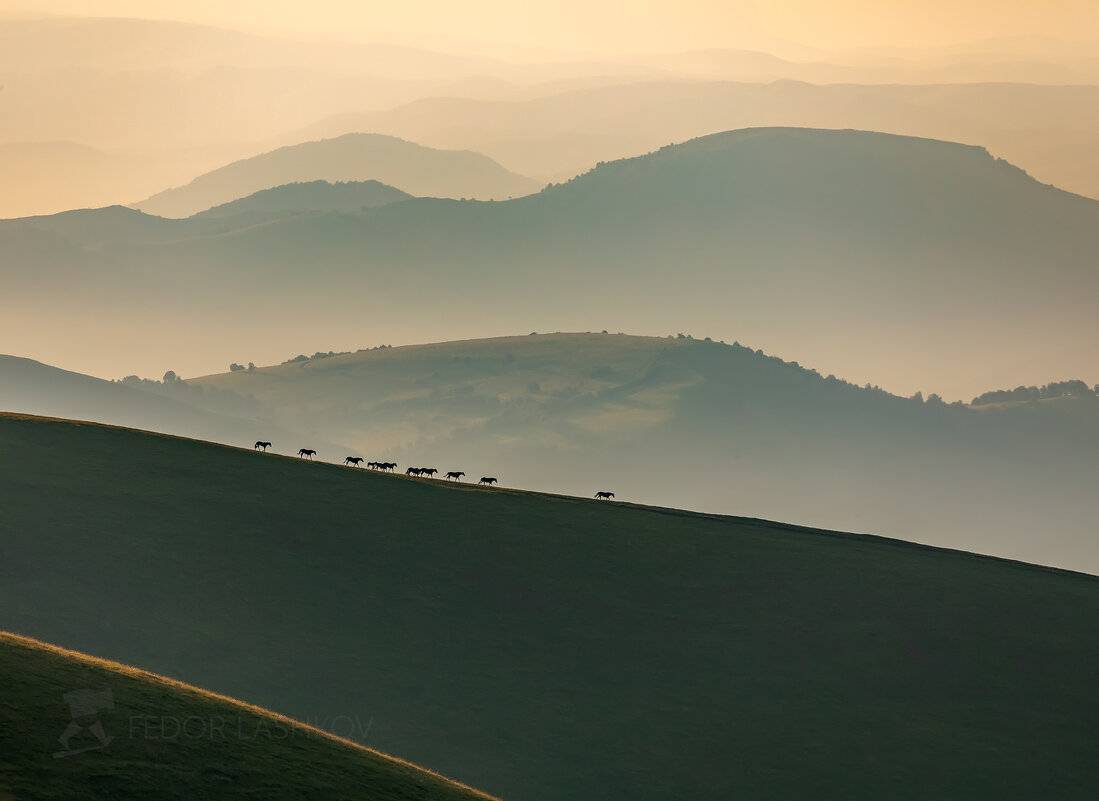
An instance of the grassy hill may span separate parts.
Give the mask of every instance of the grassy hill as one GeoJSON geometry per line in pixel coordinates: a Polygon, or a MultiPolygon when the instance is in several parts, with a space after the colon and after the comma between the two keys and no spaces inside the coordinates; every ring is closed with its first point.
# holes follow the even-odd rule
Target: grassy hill
{"type": "Polygon", "coordinates": [[[343,449],[312,431],[283,426],[269,419],[255,400],[233,393],[180,384],[149,386],[127,382],[112,382],[49,366],[30,359],[0,355],[0,411],[69,418],[148,429],[165,433],[250,447],[258,438],[273,442],[276,451],[293,452],[302,447],[312,447],[330,454],[343,449]]]}
{"type": "Polygon", "coordinates": [[[0,766],[0,791],[5,799],[156,799],[235,798],[298,799],[306,797],[338,799],[486,799],[484,795],[403,762],[360,747],[324,731],[218,695],[121,664],[98,659],[0,631],[0,677],[5,689],[5,702],[0,708],[0,746],[5,754],[0,766]],[[97,693],[104,706],[83,708],[76,717],[66,694],[86,690],[97,693]],[[74,721],[79,728],[64,747],[58,739],[74,721]],[[88,730],[97,720],[102,727],[103,740],[88,730]]]}
{"type": "Polygon", "coordinates": [[[1099,579],[1087,576],[876,538],[592,500],[419,481],[128,430],[8,415],[0,417],[0,462],[0,627],[220,691],[304,721],[338,715],[374,720],[365,743],[508,799],[791,797],[994,799],[1089,798],[1099,777],[1094,725],[1099,706],[1092,686],[1099,669],[1099,579]]]}
{"type": "Polygon", "coordinates": [[[185,217],[263,190],[290,183],[322,180],[336,182],[375,180],[416,195],[438,197],[498,199],[524,195],[538,188],[530,179],[511,172],[485,156],[469,151],[436,150],[394,137],[364,133],[351,133],[332,139],[295,144],[229,164],[199,176],[185,186],[168,189],[132,205],[146,213],[166,217],[185,217]]]}
{"type": "MultiPolygon", "coordinates": [[[[617,330],[656,334],[692,329],[694,335],[751,342],[859,383],[873,381],[905,395],[920,390],[967,399],[989,388],[1081,374],[1093,364],[1099,331],[1078,321],[1091,319],[1090,299],[1099,293],[1099,203],[1045,186],[979,148],[868,132],[759,128],[718,134],[607,165],[575,180],[517,200],[486,203],[423,197],[355,214],[300,215],[237,228],[223,220],[158,220],[134,215],[143,233],[108,235],[96,223],[119,215],[108,211],[0,223],[0,272],[16,309],[0,323],[0,335],[53,343],[60,356],[37,352],[36,358],[72,364],[74,349],[89,349],[88,372],[160,372],[165,353],[177,353],[181,331],[189,338],[182,374],[206,373],[231,347],[243,360],[269,364],[296,352],[484,336],[527,330],[617,330]],[[59,339],[50,321],[30,311],[43,308],[86,327],[78,344],[59,339]],[[108,345],[133,330],[143,331],[132,356],[108,345]],[[106,371],[94,366],[109,361],[127,366],[106,371]]],[[[416,168],[432,169],[419,154],[416,168]]],[[[273,183],[306,178],[286,175],[273,183]]]]}
{"type": "MultiPolygon", "coordinates": [[[[1054,405],[977,409],[893,396],[873,388],[857,387],[742,346],[694,340],[579,333],[508,337],[372,350],[190,380],[190,384],[252,398],[265,417],[293,430],[312,431],[370,458],[420,466],[455,465],[472,473],[496,476],[510,486],[586,495],[605,482],[623,498],[641,502],[879,534],[1099,573],[1099,543],[1091,531],[1096,509],[1092,477],[1099,473],[1099,397],[1085,396],[1054,405]]],[[[337,451],[326,458],[339,463],[346,454],[337,451]]]]}
{"type": "Polygon", "coordinates": [[[250,220],[255,220],[309,212],[359,213],[368,209],[407,199],[412,195],[376,181],[355,181],[331,183],[327,181],[311,181],[273,187],[201,212],[197,216],[207,218],[223,218],[244,215],[250,220]]]}

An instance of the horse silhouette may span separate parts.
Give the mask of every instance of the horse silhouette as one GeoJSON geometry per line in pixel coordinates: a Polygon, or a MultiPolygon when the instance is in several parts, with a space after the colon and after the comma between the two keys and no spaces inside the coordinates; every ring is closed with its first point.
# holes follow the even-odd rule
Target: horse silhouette
{"type": "Polygon", "coordinates": [[[593,496],[597,499],[613,499],[615,496],[613,492],[599,491],[593,496]]]}
{"type": "Polygon", "coordinates": [[[313,456],[316,455],[316,451],[311,449],[300,449],[298,453],[299,458],[309,457],[311,460],[313,456]]]}
{"type": "Polygon", "coordinates": [[[379,467],[382,471],[387,472],[393,472],[396,467],[397,467],[397,463],[389,462],[380,462],[379,467]]]}
{"type": "Polygon", "coordinates": [[[498,480],[494,477],[482,477],[478,483],[480,484],[487,485],[496,484],[498,480]]]}
{"type": "Polygon", "coordinates": [[[261,449],[265,452],[267,448],[273,444],[269,442],[257,441],[254,446],[254,449],[261,449]]]}
{"type": "Polygon", "coordinates": [[[367,467],[372,470],[377,469],[379,465],[379,463],[374,461],[369,461],[371,462],[367,462],[367,467]]]}
{"type": "Polygon", "coordinates": [[[421,475],[429,477],[433,477],[439,471],[434,468],[421,468],[420,471],[421,475]]]}
{"type": "Polygon", "coordinates": [[[344,464],[351,464],[356,467],[359,467],[363,461],[362,457],[347,456],[344,461],[344,464]]]}
{"type": "Polygon", "coordinates": [[[417,476],[421,475],[422,471],[420,468],[408,467],[405,474],[409,476],[417,476]]]}
{"type": "Polygon", "coordinates": [[[465,472],[455,471],[445,473],[445,480],[453,480],[460,481],[461,477],[465,476],[465,472]]]}

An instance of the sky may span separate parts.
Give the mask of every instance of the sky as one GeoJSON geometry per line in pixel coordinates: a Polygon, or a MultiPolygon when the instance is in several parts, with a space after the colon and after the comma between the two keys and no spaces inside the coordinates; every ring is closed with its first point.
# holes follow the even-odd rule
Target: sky
{"type": "Polygon", "coordinates": [[[830,50],[872,46],[903,47],[937,47],[997,37],[1044,36],[1080,40],[1086,31],[1099,31],[1099,3],[1091,0],[830,0],[826,3],[815,0],[680,0],[676,3],[627,0],[555,0],[551,2],[516,2],[512,0],[406,0],[402,3],[351,0],[131,0],[0,0],[0,12],[8,14],[47,14],[143,17],[201,22],[257,30],[367,35],[381,31],[505,42],[538,48],[611,52],[659,52],[712,47],[769,47],[781,41],[830,50]]]}

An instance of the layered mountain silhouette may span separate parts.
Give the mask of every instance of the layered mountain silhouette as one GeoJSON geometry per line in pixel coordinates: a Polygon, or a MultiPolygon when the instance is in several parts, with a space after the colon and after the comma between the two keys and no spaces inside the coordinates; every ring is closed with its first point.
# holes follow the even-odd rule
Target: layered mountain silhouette
{"type": "Polygon", "coordinates": [[[292,145],[227,165],[198,177],[185,186],[166,190],[132,205],[146,213],[168,217],[185,217],[259,191],[290,183],[322,180],[336,182],[376,180],[414,195],[462,198],[497,199],[525,195],[538,187],[529,179],[508,171],[487,157],[473,152],[437,150],[385,135],[353,133],[331,139],[292,145]]]}
{"type": "Polygon", "coordinates": [[[337,136],[352,131],[371,131],[399,136],[433,147],[466,148],[481,152],[525,175],[547,176],[547,180],[564,180],[598,162],[625,157],[711,132],[761,126],[798,126],[824,128],[853,128],[984,145],[1041,180],[1075,192],[1099,198],[1099,86],[1044,86],[1022,83],[933,83],[926,72],[920,85],[862,85],[846,80],[771,80],[761,83],[722,81],[642,81],[608,86],[584,87],[511,102],[480,98],[424,98],[387,110],[341,114],[289,134],[296,141],[337,136]]]}
{"type": "Polygon", "coordinates": [[[218,218],[243,217],[253,220],[292,215],[305,212],[326,212],[355,213],[413,197],[407,193],[376,181],[344,182],[311,181],[284,185],[260,191],[248,196],[199,212],[196,217],[208,219],[218,218]]]}
{"type": "MultiPolygon", "coordinates": [[[[714,135],[598,167],[590,173],[523,199],[492,203],[419,198],[357,214],[294,216],[226,231],[225,221],[156,219],[110,209],[0,223],[0,265],[16,309],[0,326],[33,333],[46,322],[18,310],[49,304],[74,319],[87,318],[85,297],[101,308],[79,346],[89,349],[114,309],[143,324],[146,349],[158,341],[170,353],[173,325],[191,331],[190,358],[222,363],[226,342],[257,364],[277,362],[323,335],[322,347],[449,339],[500,332],[603,328],[662,334],[690,327],[693,335],[750,343],[859,383],[870,381],[904,395],[919,389],[966,400],[992,387],[1084,376],[1099,343],[1099,332],[1079,322],[1092,316],[1091,300],[1099,291],[1099,203],[1040,184],[981,148],[876,133],[794,129],[754,129],[714,135]],[[259,303],[265,314],[247,313],[259,303]]],[[[195,366],[175,363],[179,372],[195,374],[195,366]]]]}

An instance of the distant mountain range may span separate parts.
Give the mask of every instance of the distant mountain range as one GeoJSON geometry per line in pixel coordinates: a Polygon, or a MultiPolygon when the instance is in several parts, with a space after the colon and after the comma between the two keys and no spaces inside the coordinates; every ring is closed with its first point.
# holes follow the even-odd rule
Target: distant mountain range
{"type": "Polygon", "coordinates": [[[372,180],[393,186],[413,195],[456,198],[501,199],[528,194],[539,187],[532,180],[508,171],[487,157],[473,152],[437,150],[385,135],[353,133],[335,139],[301,143],[236,162],[200,176],[185,186],[163,191],[132,206],[146,213],[166,217],[185,217],[266,189],[290,183],[315,181],[348,182],[372,180]]]}
{"type": "MultiPolygon", "coordinates": [[[[508,63],[509,53],[529,62],[530,51],[489,45],[496,58],[468,42],[445,45],[467,53],[439,52],[440,42],[314,42],[169,21],[60,17],[0,20],[0,75],[4,75],[4,124],[0,139],[0,217],[17,217],[134,201],[235,161],[282,146],[354,132],[391,134],[437,148],[476,150],[541,183],[570,177],[596,163],[721,130],[766,125],[856,128],[945,139],[985,146],[1047,182],[1099,198],[1095,87],[1099,80],[1096,43],[1033,38],[969,43],[941,49],[882,49],[832,53],[760,39],[753,49],[716,49],[613,57],[543,52],[534,63],[508,63]]],[[[378,178],[348,175],[329,179],[378,178]]]]}
{"type": "Polygon", "coordinates": [[[936,83],[926,74],[921,85],[869,85],[850,82],[773,80],[758,82],[660,80],[578,88],[510,102],[472,97],[425,98],[391,109],[338,115],[284,135],[291,141],[337,136],[350,131],[370,131],[400,136],[432,147],[467,148],[480,152],[521,173],[559,182],[599,162],[625,157],[712,132],[759,126],[793,126],[858,129],[955,141],[982,146],[1028,171],[1040,181],[1099,199],[1099,85],[1044,86],[1021,83],[936,83]]]}
{"type": "Polygon", "coordinates": [[[1099,203],[1045,186],[979,148],[875,133],[794,129],[752,129],[706,137],[636,158],[607,164],[572,181],[514,201],[489,203],[419,198],[353,214],[296,215],[238,227],[229,219],[164,220],[117,208],[0,222],[0,272],[11,309],[0,322],[3,341],[31,340],[43,348],[23,355],[108,375],[206,372],[227,357],[270,364],[313,344],[312,350],[467,337],[527,330],[615,330],[661,334],[678,331],[759,345],[861,384],[870,380],[904,395],[920,390],[966,400],[990,388],[1087,376],[1099,343],[1091,300],[1099,294],[1099,203]],[[82,331],[80,338],[59,337],[52,322],[59,315],[82,331]],[[143,332],[133,357],[106,344],[143,332]],[[178,346],[179,331],[188,332],[185,353],[178,346]]]}

